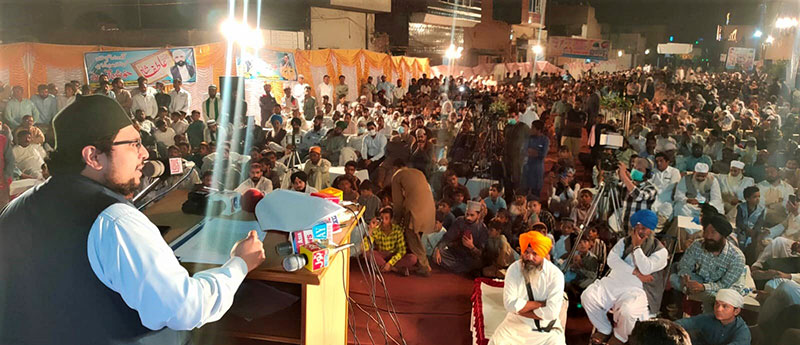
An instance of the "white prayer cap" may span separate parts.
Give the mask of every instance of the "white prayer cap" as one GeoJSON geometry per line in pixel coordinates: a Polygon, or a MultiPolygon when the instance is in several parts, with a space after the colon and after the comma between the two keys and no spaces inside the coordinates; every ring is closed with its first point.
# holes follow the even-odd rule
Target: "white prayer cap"
{"type": "Polygon", "coordinates": [[[716,301],[724,302],[736,308],[742,308],[744,301],[742,295],[732,289],[719,289],[716,296],[716,301]]]}
{"type": "Polygon", "coordinates": [[[471,211],[480,212],[481,210],[481,206],[480,202],[474,201],[468,201],[467,204],[467,211],[471,211]]]}
{"type": "Polygon", "coordinates": [[[297,76],[297,79],[302,79],[300,78],[304,79],[304,75],[300,74],[297,76]]]}
{"type": "Polygon", "coordinates": [[[706,164],[701,162],[697,162],[694,168],[694,172],[699,173],[708,173],[709,171],[709,166],[706,164]]]}
{"type": "Polygon", "coordinates": [[[732,162],[731,160],[730,167],[733,168],[744,169],[745,165],[742,161],[734,160],[732,162]]]}

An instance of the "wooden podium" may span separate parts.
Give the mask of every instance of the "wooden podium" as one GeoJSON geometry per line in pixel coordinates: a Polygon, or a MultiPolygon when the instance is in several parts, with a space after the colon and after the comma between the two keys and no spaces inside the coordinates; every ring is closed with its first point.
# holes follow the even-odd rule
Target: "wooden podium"
{"type": "MultiPolygon", "coordinates": [[[[348,250],[335,254],[330,260],[329,266],[317,272],[311,272],[305,269],[294,272],[284,272],[281,263],[283,258],[278,256],[275,249],[277,244],[287,241],[288,233],[268,232],[263,242],[267,260],[258,268],[249,273],[245,279],[265,282],[280,290],[301,296],[300,301],[280,313],[253,320],[246,320],[228,313],[220,321],[205,325],[195,332],[196,344],[347,344],[349,277],[350,258],[348,250]]],[[[188,232],[203,231],[204,216],[183,214],[180,207],[186,199],[187,192],[178,190],[169,194],[163,199],[150,206],[144,213],[157,225],[170,227],[163,237],[169,245],[188,232]]],[[[351,234],[363,214],[363,208],[353,211],[357,215],[341,226],[343,230],[334,235],[334,241],[340,245],[349,243],[351,234]]],[[[218,266],[208,264],[182,263],[190,274],[218,266]]],[[[241,212],[227,218],[239,220],[256,220],[253,214],[241,212]]],[[[255,301],[235,299],[233,309],[239,304],[247,304],[255,301]]]]}

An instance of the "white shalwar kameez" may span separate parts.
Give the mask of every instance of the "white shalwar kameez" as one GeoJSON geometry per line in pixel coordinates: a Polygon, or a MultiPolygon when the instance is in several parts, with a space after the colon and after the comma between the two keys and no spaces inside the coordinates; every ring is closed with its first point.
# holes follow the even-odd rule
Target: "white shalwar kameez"
{"type": "Polygon", "coordinates": [[[534,310],[534,314],[540,317],[539,325],[544,329],[551,321],[556,320],[550,332],[541,332],[537,331],[535,320],[517,314],[526,304],[529,300],[527,292],[525,279],[523,275],[521,260],[517,260],[509,266],[505,279],[504,292],[504,305],[508,312],[505,318],[492,335],[489,345],[516,345],[520,344],[533,345],[561,345],[566,343],[560,315],[564,301],[564,277],[562,272],[548,260],[543,260],[542,269],[535,281],[531,281],[531,288],[535,301],[546,301],[546,305],[534,310]]]}
{"type": "Polygon", "coordinates": [[[586,312],[591,322],[600,333],[607,335],[612,334],[612,325],[607,316],[609,310],[613,311],[614,319],[616,326],[613,330],[614,336],[622,342],[626,342],[637,321],[649,319],[648,299],[642,283],[633,273],[634,269],[638,268],[640,273],[647,275],[659,272],[667,266],[668,252],[663,248],[655,251],[648,258],[641,248],[637,248],[632,254],[623,259],[622,255],[625,249],[624,238],[613,247],[607,258],[608,265],[611,270],[610,274],[604,278],[591,284],[582,294],[581,301],[586,312]]]}

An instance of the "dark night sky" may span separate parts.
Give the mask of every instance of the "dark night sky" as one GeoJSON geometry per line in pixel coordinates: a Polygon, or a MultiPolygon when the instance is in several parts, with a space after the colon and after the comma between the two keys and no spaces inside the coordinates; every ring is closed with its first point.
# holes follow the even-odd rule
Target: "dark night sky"
{"type": "MultiPolygon", "coordinates": [[[[674,35],[677,42],[690,42],[702,37],[706,39],[714,39],[717,24],[724,24],[726,12],[731,12],[731,24],[754,24],[758,22],[758,5],[764,1],[750,0],[592,0],[587,2],[595,8],[597,20],[601,23],[618,24],[658,24],[667,25],[668,33],[674,35]]],[[[566,4],[587,3],[586,1],[564,0],[552,0],[557,4],[562,3],[566,4]]]]}

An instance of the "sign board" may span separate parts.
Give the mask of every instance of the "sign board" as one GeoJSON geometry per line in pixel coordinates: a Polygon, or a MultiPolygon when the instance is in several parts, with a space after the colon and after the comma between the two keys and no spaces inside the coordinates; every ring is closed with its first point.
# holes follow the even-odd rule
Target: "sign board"
{"type": "Polygon", "coordinates": [[[688,54],[692,52],[693,48],[692,44],[676,43],[668,43],[664,44],[658,44],[657,49],[658,54],[674,54],[679,55],[688,54]]]}
{"type": "Polygon", "coordinates": [[[726,62],[727,58],[727,54],[725,53],[721,54],[720,55],[720,60],[718,61],[722,62],[726,62]]]}
{"type": "Polygon", "coordinates": [[[555,36],[550,36],[548,40],[547,50],[549,54],[556,56],[585,59],[600,60],[608,60],[610,45],[609,40],[589,39],[555,36]]]}
{"type": "Polygon", "coordinates": [[[292,81],[297,80],[298,75],[296,66],[294,53],[264,49],[260,49],[257,53],[244,52],[237,56],[236,61],[237,74],[247,79],[261,79],[269,81],[292,81]]]}
{"type": "Polygon", "coordinates": [[[100,75],[107,75],[110,81],[116,78],[121,78],[126,85],[136,85],[138,77],[145,77],[149,83],[157,81],[163,81],[170,83],[176,78],[180,78],[185,83],[194,83],[196,79],[196,68],[194,48],[190,47],[183,47],[179,48],[130,50],[93,52],[84,53],[84,63],[88,81],[93,88],[99,85],[100,75]]]}
{"type": "Polygon", "coordinates": [[[754,66],[755,56],[755,50],[752,48],[730,47],[727,54],[726,61],[726,69],[733,69],[739,67],[745,70],[752,70],[754,66]]]}

